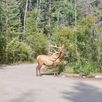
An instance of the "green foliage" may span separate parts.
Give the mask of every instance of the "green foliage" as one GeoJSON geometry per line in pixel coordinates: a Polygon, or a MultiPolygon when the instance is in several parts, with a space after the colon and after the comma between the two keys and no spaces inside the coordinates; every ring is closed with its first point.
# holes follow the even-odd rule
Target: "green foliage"
{"type": "Polygon", "coordinates": [[[13,31],[19,31],[20,27],[19,29],[20,25],[19,14],[19,8],[18,1],[16,0],[3,0],[2,4],[2,8],[3,10],[4,16],[3,20],[5,21],[4,28],[5,26],[5,30],[6,32],[13,31]]]}
{"type": "Polygon", "coordinates": [[[83,64],[79,66],[78,65],[75,69],[74,67],[74,72],[79,74],[82,75],[88,75],[94,73],[96,73],[97,72],[95,63],[91,62],[89,62],[85,61],[87,62],[83,64]]]}
{"type": "MultiPolygon", "coordinates": [[[[102,17],[102,1],[100,0],[90,0],[90,2],[84,2],[84,0],[31,0],[1,0],[0,3],[0,63],[13,63],[21,61],[21,62],[26,61],[34,61],[37,55],[42,54],[47,54],[50,50],[54,52],[55,51],[59,49],[55,48],[51,48],[49,47],[54,45],[58,47],[64,44],[67,49],[65,60],[69,64],[68,69],[66,68],[67,71],[71,69],[71,72],[81,73],[85,73],[88,74],[92,72],[95,72],[97,68],[98,69],[102,70],[102,23],[101,25],[102,17]]],[[[62,68],[60,71],[63,71],[64,65],[63,65],[59,67],[62,68]]]]}
{"type": "Polygon", "coordinates": [[[29,11],[27,14],[26,27],[26,32],[29,33],[36,32],[36,17],[37,15],[34,9],[33,11],[29,11]]]}
{"type": "Polygon", "coordinates": [[[54,34],[52,39],[59,45],[60,45],[60,43],[65,45],[68,50],[68,53],[66,54],[66,58],[65,58],[67,61],[70,60],[70,62],[73,62],[77,64],[73,64],[73,69],[75,66],[75,72],[82,72],[80,71],[87,73],[89,73],[94,70],[94,73],[96,68],[97,70],[97,66],[93,64],[97,62],[97,51],[100,51],[100,54],[102,50],[100,50],[101,46],[100,45],[101,41],[99,40],[98,39],[97,41],[95,36],[99,36],[98,34],[96,35],[94,34],[95,26],[96,28],[95,24],[97,21],[96,17],[92,16],[90,16],[85,18],[81,21],[80,21],[78,26],[76,27],[62,27],[54,34]],[[77,62],[77,60],[80,60],[80,63],[77,62]],[[76,68],[77,65],[80,68],[76,68]],[[99,47],[98,45],[99,42],[99,47]],[[77,53],[76,51],[77,48],[77,53]],[[98,41],[98,43],[96,42],[98,41]]]}
{"type": "Polygon", "coordinates": [[[26,41],[28,44],[32,49],[34,51],[35,57],[39,54],[43,54],[47,53],[47,47],[46,49],[47,43],[47,38],[42,34],[41,33],[37,34],[35,33],[37,32],[33,33],[27,37],[26,41]]]}
{"type": "Polygon", "coordinates": [[[27,15],[26,26],[26,35],[25,42],[27,42],[27,44],[31,47],[34,54],[34,59],[38,54],[42,54],[43,52],[43,54],[47,53],[47,47],[46,49],[47,43],[47,36],[46,38],[42,32],[42,29],[38,28],[36,28],[36,21],[37,15],[36,10],[31,10],[33,11],[29,11],[27,15]]]}
{"type": "Polygon", "coordinates": [[[31,58],[30,58],[32,54],[32,50],[28,45],[23,42],[20,42],[16,40],[18,39],[14,39],[7,45],[6,50],[7,57],[6,55],[7,61],[7,63],[16,63],[14,62],[24,61],[31,60],[31,58]],[[9,61],[10,62],[8,62],[8,61],[9,61]]]}
{"type": "Polygon", "coordinates": [[[75,61],[76,60],[76,56],[75,52],[76,48],[76,42],[75,44],[76,36],[75,38],[76,34],[74,30],[74,28],[70,27],[62,27],[56,32],[55,33],[53,36],[52,40],[54,41],[59,45],[60,45],[64,44],[66,47],[68,52],[66,54],[66,60],[69,60],[70,58],[70,61],[75,61]]]}
{"type": "Polygon", "coordinates": [[[75,49],[75,34],[73,28],[67,27],[62,27],[56,32],[55,33],[53,37],[53,38],[56,42],[57,43],[60,45],[61,44],[65,44],[66,47],[67,45],[68,49],[73,50],[75,49]]]}
{"type": "Polygon", "coordinates": [[[5,54],[6,42],[5,36],[1,35],[0,36],[0,63],[4,63],[5,59],[5,54]]]}
{"type": "Polygon", "coordinates": [[[0,49],[3,49],[4,50],[6,45],[6,41],[5,36],[1,35],[0,36],[0,49]]]}

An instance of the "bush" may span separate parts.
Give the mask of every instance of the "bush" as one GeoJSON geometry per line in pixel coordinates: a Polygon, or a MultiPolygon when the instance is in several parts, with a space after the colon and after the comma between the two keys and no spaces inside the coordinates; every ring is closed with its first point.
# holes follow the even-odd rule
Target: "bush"
{"type": "Polygon", "coordinates": [[[31,47],[34,53],[34,55],[35,57],[40,54],[46,54],[47,52],[47,38],[42,34],[38,34],[32,33],[32,34],[28,36],[26,40],[27,44],[31,47]]]}
{"type": "Polygon", "coordinates": [[[6,58],[4,57],[6,57],[5,54],[6,42],[5,36],[1,35],[0,36],[0,63],[4,63],[6,58]]]}
{"type": "Polygon", "coordinates": [[[30,55],[31,57],[32,51],[32,50],[26,43],[22,42],[16,41],[18,39],[13,39],[7,46],[6,50],[7,56],[7,63],[13,63],[21,61],[27,61],[31,60],[30,55]]]}
{"type": "Polygon", "coordinates": [[[89,74],[97,72],[95,63],[93,62],[92,62],[89,61],[85,63],[80,65],[81,66],[78,66],[74,67],[75,74],[76,73],[83,75],[89,75],[89,74]]]}

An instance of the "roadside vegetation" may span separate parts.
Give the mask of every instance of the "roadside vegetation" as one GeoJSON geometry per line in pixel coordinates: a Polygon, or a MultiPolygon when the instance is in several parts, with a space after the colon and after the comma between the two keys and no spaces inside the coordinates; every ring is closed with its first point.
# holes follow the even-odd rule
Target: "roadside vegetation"
{"type": "Polygon", "coordinates": [[[0,64],[11,64],[16,63],[33,62],[36,60],[36,56],[40,54],[51,54],[57,51],[58,51],[58,47],[64,44],[67,49],[67,52],[63,63],[65,63],[60,66],[61,67],[60,72],[75,73],[82,73],[86,74],[97,73],[101,73],[102,71],[102,1],[100,0],[47,0],[0,0],[0,64]]]}

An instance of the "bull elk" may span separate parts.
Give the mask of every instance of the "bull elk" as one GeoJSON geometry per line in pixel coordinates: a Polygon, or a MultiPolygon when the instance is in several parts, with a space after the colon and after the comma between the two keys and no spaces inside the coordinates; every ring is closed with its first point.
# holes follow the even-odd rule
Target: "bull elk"
{"type": "Polygon", "coordinates": [[[48,66],[52,66],[55,67],[59,65],[60,63],[64,58],[65,52],[66,52],[66,48],[62,47],[60,51],[51,55],[38,55],[37,58],[37,63],[36,72],[36,76],[42,75],[40,74],[40,70],[42,67],[42,65],[48,66]]]}

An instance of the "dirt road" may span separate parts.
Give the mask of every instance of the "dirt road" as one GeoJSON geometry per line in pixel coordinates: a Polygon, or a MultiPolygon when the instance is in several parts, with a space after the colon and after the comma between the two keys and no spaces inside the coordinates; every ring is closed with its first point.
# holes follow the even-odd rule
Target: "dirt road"
{"type": "Polygon", "coordinates": [[[88,80],[76,80],[68,78],[59,77],[49,76],[36,77],[35,74],[35,65],[33,64],[22,64],[20,65],[4,66],[0,66],[0,102],[102,102],[102,81],[88,80]]]}

